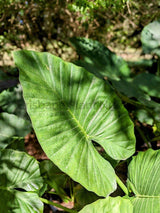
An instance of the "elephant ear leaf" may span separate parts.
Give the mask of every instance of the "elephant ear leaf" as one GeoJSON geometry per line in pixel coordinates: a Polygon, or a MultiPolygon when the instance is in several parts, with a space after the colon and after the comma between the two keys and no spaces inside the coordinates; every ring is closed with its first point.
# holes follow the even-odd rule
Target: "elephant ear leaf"
{"type": "Polygon", "coordinates": [[[105,213],[133,213],[133,207],[130,201],[127,199],[120,197],[112,198],[114,197],[107,197],[107,198],[99,200],[95,202],[84,207],[79,213],[98,213],[96,212],[105,213]]]}
{"type": "Polygon", "coordinates": [[[160,211],[160,150],[155,151],[151,149],[150,149],[145,152],[139,152],[139,154],[135,157],[134,157],[129,166],[128,175],[128,188],[133,192],[135,196],[131,198],[132,203],[134,207],[134,213],[159,213],[160,211]]]}
{"type": "Polygon", "coordinates": [[[47,155],[60,169],[82,185],[88,190],[92,191],[101,196],[106,196],[116,189],[116,178],[114,170],[108,161],[107,161],[99,154],[94,145],[93,141],[99,144],[107,153],[112,158],[118,160],[127,158],[133,154],[135,149],[135,140],[133,126],[127,112],[119,99],[105,82],[97,78],[82,68],[70,63],[66,62],[59,58],[48,53],[39,53],[32,51],[16,51],[14,54],[14,59],[20,71],[20,81],[22,85],[24,98],[27,105],[27,109],[37,136],[40,143],[47,155]]]}

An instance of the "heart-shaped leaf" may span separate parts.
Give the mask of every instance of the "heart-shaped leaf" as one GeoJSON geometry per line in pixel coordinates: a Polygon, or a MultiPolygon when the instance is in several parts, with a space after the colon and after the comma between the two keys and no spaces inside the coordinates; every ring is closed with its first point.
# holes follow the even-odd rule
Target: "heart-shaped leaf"
{"type": "Polygon", "coordinates": [[[114,197],[107,197],[107,198],[99,200],[95,202],[84,207],[79,213],[98,213],[96,212],[105,213],[133,213],[133,207],[130,201],[127,199],[120,197],[112,198],[114,197]]]}
{"type": "Polygon", "coordinates": [[[32,51],[15,51],[14,56],[16,64],[20,70],[20,81],[22,85],[24,97],[31,120],[39,141],[42,147],[48,156],[62,171],[66,173],[89,190],[93,191],[101,196],[105,196],[116,189],[116,182],[115,173],[109,162],[103,159],[94,146],[92,142],[96,142],[104,148],[108,155],[115,159],[126,159],[134,153],[135,147],[135,139],[133,129],[133,125],[129,117],[127,112],[120,101],[115,94],[105,82],[97,78],[83,69],[70,63],[65,62],[59,58],[47,53],[39,53],[32,51]]]}
{"type": "Polygon", "coordinates": [[[139,152],[137,156],[132,158],[133,159],[130,164],[128,170],[128,188],[133,192],[135,196],[131,198],[132,203],[134,207],[134,213],[159,213],[160,211],[160,150],[155,151],[151,149],[150,149],[145,152],[139,152]]]}
{"type": "Polygon", "coordinates": [[[0,198],[0,206],[1,212],[14,212],[19,213],[23,212],[32,213],[38,213],[36,212],[43,213],[43,204],[40,200],[37,194],[43,185],[43,181],[40,175],[40,171],[38,163],[34,158],[30,156],[25,153],[9,149],[7,149],[0,152],[0,192],[2,196],[0,198]]]}

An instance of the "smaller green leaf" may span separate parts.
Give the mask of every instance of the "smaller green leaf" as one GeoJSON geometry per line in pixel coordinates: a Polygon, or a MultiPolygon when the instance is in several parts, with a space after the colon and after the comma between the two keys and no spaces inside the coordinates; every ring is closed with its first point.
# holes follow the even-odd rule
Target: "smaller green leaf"
{"type": "Polygon", "coordinates": [[[38,194],[43,185],[43,180],[40,175],[40,171],[38,163],[34,158],[26,154],[26,153],[9,149],[6,149],[0,152],[0,192],[3,196],[0,197],[1,212],[12,212],[19,213],[23,212],[36,213],[43,213],[43,204],[39,199],[38,194]]]}
{"type": "Polygon", "coordinates": [[[135,196],[131,198],[134,208],[134,213],[159,213],[160,211],[160,158],[160,150],[155,151],[151,149],[150,149],[145,152],[139,152],[137,156],[132,158],[133,159],[130,164],[128,170],[128,177],[127,184],[128,182],[128,187],[135,195],[135,196]]]}
{"type": "Polygon", "coordinates": [[[111,79],[118,80],[122,77],[129,77],[130,73],[130,70],[126,62],[120,57],[115,54],[102,44],[97,41],[91,40],[92,39],[80,38],[72,38],[71,41],[72,45],[75,47],[78,54],[83,57],[83,61],[78,62],[78,66],[79,65],[85,68],[90,72],[95,74],[97,77],[101,78],[108,77],[111,79]]]}
{"type": "Polygon", "coordinates": [[[1,160],[0,169],[0,187],[8,189],[20,188],[25,190],[28,191],[38,191],[43,185],[43,180],[40,175],[40,171],[38,163],[35,159],[24,152],[8,149],[6,149],[0,152],[0,162],[1,160]]]}
{"type": "Polygon", "coordinates": [[[16,115],[5,113],[1,113],[0,116],[0,149],[3,149],[12,141],[12,137],[15,136],[23,137],[27,135],[31,130],[31,125],[29,121],[23,119],[16,116],[16,115]]]}
{"type": "Polygon", "coordinates": [[[158,55],[159,57],[160,55],[160,20],[156,20],[158,21],[154,21],[146,26],[144,28],[141,35],[141,39],[143,50],[146,53],[153,53],[158,55]]]}
{"type": "Polygon", "coordinates": [[[29,118],[27,114],[25,105],[24,100],[22,94],[22,89],[20,85],[16,86],[18,87],[15,87],[11,90],[6,90],[1,93],[0,94],[0,106],[3,111],[12,114],[14,114],[22,118],[29,118]]]}
{"type": "MultiPolygon", "coordinates": [[[[130,98],[135,98],[141,103],[146,106],[150,108],[160,108],[160,104],[152,100],[150,96],[158,97],[159,99],[160,95],[159,89],[160,87],[160,78],[152,74],[144,73],[140,74],[133,78],[130,77],[131,72],[126,62],[99,42],[84,38],[71,38],[71,42],[76,49],[77,53],[83,58],[76,63],[95,75],[100,78],[107,80],[107,77],[111,82],[115,89],[119,92],[130,98]]],[[[136,64],[146,66],[146,64],[151,65],[154,61],[140,61],[136,64]]]]}
{"type": "Polygon", "coordinates": [[[2,189],[0,189],[0,194],[4,196],[1,197],[4,199],[0,199],[1,212],[10,213],[8,212],[20,213],[24,212],[29,213],[43,213],[43,204],[40,200],[37,194],[38,193],[28,192],[20,192],[15,190],[11,191],[7,191],[2,189]]]}
{"type": "Polygon", "coordinates": [[[135,110],[135,114],[138,119],[141,123],[146,123],[150,125],[153,125],[154,121],[153,118],[154,117],[150,115],[152,114],[148,114],[150,113],[146,110],[144,109],[140,109],[136,111],[135,110]]]}
{"type": "Polygon", "coordinates": [[[130,201],[127,199],[120,197],[112,198],[114,197],[107,197],[107,198],[99,200],[91,204],[84,207],[79,213],[98,213],[96,212],[105,213],[133,213],[133,207],[130,201]]]}

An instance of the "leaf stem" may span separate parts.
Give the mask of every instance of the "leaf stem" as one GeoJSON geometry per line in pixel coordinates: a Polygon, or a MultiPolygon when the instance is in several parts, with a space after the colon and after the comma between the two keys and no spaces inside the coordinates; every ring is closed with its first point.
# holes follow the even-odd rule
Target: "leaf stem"
{"type": "Polygon", "coordinates": [[[116,179],[117,183],[126,195],[130,194],[129,193],[127,188],[116,174],[116,179]]]}
{"type": "Polygon", "coordinates": [[[158,136],[154,137],[151,141],[153,142],[159,140],[160,140],[160,136],[158,136]]]}
{"type": "Polygon", "coordinates": [[[43,203],[57,207],[62,209],[66,211],[66,212],[73,213],[77,213],[77,211],[67,208],[57,203],[55,203],[46,199],[42,198],[39,199],[43,202],[43,203]]]}
{"type": "Polygon", "coordinates": [[[116,90],[115,90],[117,94],[122,100],[123,101],[132,105],[133,105],[137,107],[146,109],[145,105],[137,101],[132,100],[126,96],[116,90]]]}

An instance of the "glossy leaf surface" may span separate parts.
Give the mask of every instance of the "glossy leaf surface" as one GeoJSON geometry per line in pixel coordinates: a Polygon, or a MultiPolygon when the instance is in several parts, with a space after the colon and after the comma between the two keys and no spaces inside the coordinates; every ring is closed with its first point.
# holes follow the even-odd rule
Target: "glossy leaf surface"
{"type": "Polygon", "coordinates": [[[65,62],[59,58],[47,53],[39,53],[31,51],[18,51],[14,53],[14,57],[16,64],[20,70],[20,81],[22,85],[24,97],[31,120],[39,141],[42,147],[48,156],[62,171],[66,173],[89,190],[93,191],[99,195],[106,196],[116,189],[116,185],[115,174],[113,169],[108,161],[104,160],[94,147],[92,141],[96,142],[104,148],[108,155],[115,159],[126,159],[134,153],[135,145],[135,141],[132,122],[130,120],[127,112],[124,108],[121,102],[107,84],[81,68],[70,63],[65,62]]]}

